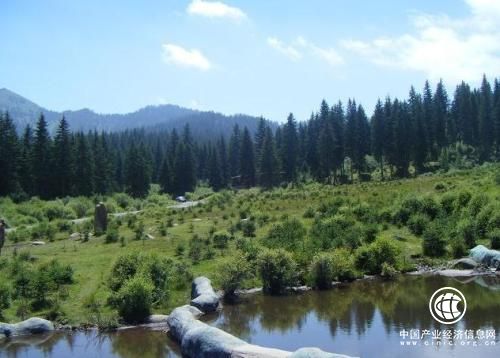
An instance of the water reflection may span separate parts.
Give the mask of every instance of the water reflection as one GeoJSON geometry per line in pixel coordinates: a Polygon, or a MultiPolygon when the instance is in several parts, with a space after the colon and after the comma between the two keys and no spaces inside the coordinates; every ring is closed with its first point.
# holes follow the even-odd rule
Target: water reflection
{"type": "Polygon", "coordinates": [[[181,357],[180,351],[165,333],[143,329],[132,329],[118,332],[102,334],[93,331],[87,332],[56,332],[52,334],[21,337],[0,343],[0,357],[11,357],[15,358],[26,357],[81,357],[132,358],[181,357]]]}
{"type": "Polygon", "coordinates": [[[210,323],[253,343],[291,350],[306,346],[318,346],[326,350],[365,357],[425,356],[440,357],[452,352],[457,357],[468,357],[471,353],[482,357],[493,356],[500,356],[500,344],[496,347],[401,347],[399,334],[402,329],[434,330],[439,329],[494,329],[500,334],[500,291],[494,289],[500,284],[498,277],[478,277],[471,280],[439,277],[404,276],[398,280],[389,282],[377,280],[361,281],[328,291],[309,293],[284,297],[271,297],[260,295],[249,296],[242,304],[227,305],[219,316],[211,318],[210,323]],[[428,301],[433,292],[444,286],[452,286],[461,290],[467,299],[468,307],[467,312],[463,320],[455,325],[445,326],[434,321],[428,311],[428,301]]]}

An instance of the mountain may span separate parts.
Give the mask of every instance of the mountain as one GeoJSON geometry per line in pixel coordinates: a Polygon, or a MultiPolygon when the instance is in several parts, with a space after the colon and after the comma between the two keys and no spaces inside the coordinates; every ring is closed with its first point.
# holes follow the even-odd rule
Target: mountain
{"type": "Polygon", "coordinates": [[[29,124],[34,126],[41,113],[46,117],[50,130],[54,131],[63,115],[67,120],[72,131],[82,131],[86,132],[92,130],[114,132],[137,128],[144,128],[151,131],[176,129],[181,130],[188,122],[194,136],[204,138],[212,138],[217,135],[229,135],[235,123],[242,127],[247,126],[251,132],[255,132],[259,118],[245,115],[236,115],[228,116],[218,113],[193,110],[173,105],[148,106],[131,113],[123,114],[100,114],[88,109],[72,111],[57,112],[46,109],[31,101],[5,88],[0,90],[0,112],[8,111],[20,132],[29,124]]]}

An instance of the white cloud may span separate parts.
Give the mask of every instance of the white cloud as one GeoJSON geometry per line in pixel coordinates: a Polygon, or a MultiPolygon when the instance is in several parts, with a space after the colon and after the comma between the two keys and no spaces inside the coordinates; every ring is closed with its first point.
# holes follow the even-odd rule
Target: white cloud
{"type": "Polygon", "coordinates": [[[299,36],[289,45],[274,37],[267,38],[268,45],[280,52],[292,60],[297,61],[302,59],[304,55],[311,55],[324,61],[331,66],[337,66],[344,63],[344,61],[340,54],[334,48],[322,48],[307,40],[303,36],[299,36]]]}
{"type": "Polygon", "coordinates": [[[224,3],[217,1],[194,0],[188,5],[187,12],[192,15],[198,15],[213,18],[228,18],[237,21],[239,21],[247,17],[245,13],[239,8],[230,6],[224,3]]]}
{"type": "Polygon", "coordinates": [[[423,72],[429,78],[435,80],[441,78],[455,82],[462,80],[472,81],[479,80],[483,73],[494,75],[500,74],[500,27],[496,24],[500,23],[500,2],[496,0],[466,0],[472,13],[465,18],[451,18],[447,16],[435,16],[427,14],[419,14],[411,18],[415,32],[395,36],[381,37],[366,41],[355,40],[351,39],[342,41],[342,46],[378,65],[418,71],[423,72]]]}
{"type": "Polygon", "coordinates": [[[302,58],[302,54],[294,47],[293,46],[284,44],[282,41],[274,37],[269,37],[267,40],[268,45],[274,49],[281,53],[290,59],[294,61],[298,61],[302,58]]]}
{"type": "Polygon", "coordinates": [[[210,70],[212,66],[209,60],[197,49],[187,49],[177,45],[173,44],[162,44],[163,51],[162,56],[164,62],[182,67],[193,68],[204,71],[210,70]]]}

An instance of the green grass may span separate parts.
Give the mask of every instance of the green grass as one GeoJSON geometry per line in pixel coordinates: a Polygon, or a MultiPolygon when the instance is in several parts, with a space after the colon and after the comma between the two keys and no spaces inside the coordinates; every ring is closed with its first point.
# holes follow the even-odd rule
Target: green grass
{"type": "MultiPolygon", "coordinates": [[[[500,167],[491,166],[468,170],[403,180],[367,183],[339,186],[328,186],[315,183],[309,183],[263,191],[256,188],[231,192],[211,194],[204,205],[180,210],[169,209],[170,199],[155,192],[143,201],[126,198],[125,204],[115,195],[108,198],[78,198],[47,202],[35,200],[17,205],[8,199],[0,199],[0,216],[5,217],[11,226],[32,225],[15,236],[19,243],[13,243],[8,235],[6,245],[2,251],[2,258],[12,259],[15,250],[19,252],[27,250],[36,258],[35,266],[56,258],[62,263],[71,265],[74,270],[74,284],[68,286],[68,296],[61,300],[61,309],[67,322],[71,324],[82,324],[89,321],[89,313],[84,304],[92,294],[103,304],[103,314],[113,316],[113,310],[104,304],[111,293],[107,285],[110,269],[119,255],[133,251],[152,252],[189,265],[193,275],[207,275],[218,285],[217,269],[222,258],[241,254],[235,249],[235,240],[230,241],[229,247],[223,250],[213,249],[214,254],[212,258],[193,263],[188,254],[190,241],[195,234],[202,238],[208,237],[210,230],[229,230],[247,213],[256,223],[256,241],[261,244],[272,225],[287,217],[299,219],[309,231],[315,219],[302,217],[309,207],[318,215],[318,208],[336,198],[345,198],[339,212],[350,213],[367,206],[377,213],[385,211],[393,212],[405,197],[412,195],[420,197],[431,196],[438,201],[447,192],[454,193],[463,190],[488,195],[494,203],[499,201],[500,188],[495,179],[500,167]],[[85,225],[71,225],[68,231],[59,231],[60,224],[79,216],[73,209],[78,201],[87,215],[91,215],[93,206],[98,199],[106,201],[113,212],[144,210],[133,219],[144,223],[145,232],[153,235],[155,239],[136,241],[133,229],[127,226],[128,217],[121,218],[119,235],[125,237],[126,245],[120,243],[104,244],[104,236],[91,238],[88,242],[74,241],[68,239],[71,232],[83,230],[85,225]],[[48,224],[54,226],[56,232],[52,242],[41,237],[47,244],[42,246],[31,246],[32,234],[44,220],[49,206],[57,206],[64,217],[56,217],[48,224]],[[174,226],[168,227],[166,236],[161,236],[161,229],[171,219],[174,226]],[[177,255],[177,248],[180,244],[186,248],[182,256],[177,255]]],[[[394,240],[401,249],[405,262],[410,262],[422,255],[421,238],[412,234],[406,226],[398,226],[390,222],[380,222],[377,236],[394,240]]],[[[171,289],[169,300],[154,307],[154,312],[166,314],[174,307],[188,302],[190,291],[190,282],[183,282],[184,286],[178,289],[171,289]]],[[[4,321],[19,321],[16,312],[20,302],[14,301],[10,308],[3,312],[4,321]]],[[[0,279],[10,281],[7,265],[0,269],[0,279]]],[[[204,188],[192,196],[205,197],[211,193],[204,188]]],[[[30,312],[29,316],[47,314],[46,310],[30,312]]],[[[248,286],[259,284],[258,280],[252,279],[244,284],[248,286]]],[[[479,243],[489,244],[484,238],[480,238],[479,243]]],[[[241,232],[237,231],[234,236],[241,237],[241,232]]]]}

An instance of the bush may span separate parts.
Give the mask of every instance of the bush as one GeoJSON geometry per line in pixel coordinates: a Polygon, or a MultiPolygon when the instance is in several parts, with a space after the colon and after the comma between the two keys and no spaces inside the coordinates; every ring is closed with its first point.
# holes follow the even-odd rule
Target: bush
{"type": "Polygon", "coordinates": [[[6,282],[0,281],[0,317],[2,317],[2,311],[10,307],[11,299],[11,289],[9,285],[6,282]]]}
{"type": "Polygon", "coordinates": [[[139,262],[139,257],[137,253],[131,253],[119,256],[112,268],[109,280],[109,286],[113,291],[117,291],[122,287],[123,283],[134,276],[138,270],[139,262]]]}
{"type": "Polygon", "coordinates": [[[52,282],[57,286],[73,283],[73,276],[74,272],[72,267],[69,265],[62,265],[58,260],[54,259],[47,264],[41,266],[40,269],[42,271],[46,271],[48,274],[52,282]]]}
{"type": "Polygon", "coordinates": [[[250,266],[247,260],[241,257],[242,255],[237,256],[233,257],[228,260],[223,262],[219,267],[219,280],[221,284],[221,287],[226,297],[233,296],[235,291],[240,288],[243,282],[244,281],[252,276],[250,266]]]}
{"type": "Polygon", "coordinates": [[[310,267],[310,276],[314,286],[320,289],[326,289],[330,288],[332,283],[334,280],[343,281],[350,281],[356,278],[357,274],[355,270],[353,257],[350,251],[346,249],[338,249],[331,253],[320,253],[314,257],[310,267]]]}
{"type": "Polygon", "coordinates": [[[287,219],[283,222],[275,225],[270,229],[266,238],[264,242],[265,245],[271,248],[283,248],[292,251],[302,247],[304,240],[306,230],[302,223],[298,219],[292,218],[294,219],[287,219]]]}
{"type": "Polygon", "coordinates": [[[378,232],[378,226],[375,224],[366,224],[363,229],[363,233],[364,241],[367,243],[372,243],[376,238],[376,236],[378,232]]]}
{"type": "Polygon", "coordinates": [[[331,285],[335,278],[334,269],[333,259],[331,254],[325,253],[321,253],[314,257],[310,267],[310,274],[313,286],[319,289],[327,289],[331,287],[331,285]]]}
{"type": "Polygon", "coordinates": [[[460,237],[456,237],[451,241],[450,245],[451,249],[451,253],[454,258],[461,258],[467,255],[467,249],[465,244],[462,238],[460,237]]]}
{"type": "Polygon", "coordinates": [[[151,314],[151,310],[153,299],[153,285],[149,280],[139,275],[125,282],[113,299],[113,304],[118,310],[119,315],[128,323],[137,323],[144,322],[147,317],[151,314]]]}
{"type": "Polygon", "coordinates": [[[410,230],[413,234],[417,236],[421,236],[426,227],[429,225],[429,219],[426,215],[418,213],[419,214],[412,215],[408,221],[407,225],[410,230]]]}
{"type": "Polygon", "coordinates": [[[118,230],[114,225],[107,230],[105,238],[105,243],[109,244],[110,243],[114,243],[118,242],[119,238],[119,235],[118,230]]]}
{"type": "Polygon", "coordinates": [[[355,266],[362,271],[371,274],[381,274],[383,264],[386,263],[398,269],[400,265],[399,255],[400,257],[400,249],[394,242],[386,238],[379,238],[370,245],[361,247],[355,251],[355,266]]]}
{"type": "Polygon", "coordinates": [[[245,237],[255,237],[255,229],[256,231],[255,223],[251,220],[245,220],[240,223],[242,232],[245,237]]]}
{"type": "Polygon", "coordinates": [[[213,241],[214,247],[219,249],[223,249],[227,248],[230,237],[229,233],[225,232],[217,232],[219,233],[215,233],[213,237],[213,241]]]}
{"type": "Polygon", "coordinates": [[[265,293],[274,294],[281,294],[285,292],[287,286],[295,285],[296,279],[296,270],[297,266],[290,253],[282,249],[271,250],[267,250],[260,255],[259,260],[259,271],[263,284],[263,289],[265,293]]]}
{"type": "Polygon", "coordinates": [[[458,223],[457,228],[459,236],[460,237],[462,238],[464,245],[465,243],[466,248],[471,248],[475,246],[476,246],[476,228],[475,224],[472,220],[468,219],[463,219],[458,223]]]}
{"type": "Polygon", "coordinates": [[[361,243],[361,239],[364,233],[359,223],[352,219],[343,215],[336,215],[336,216],[321,220],[315,220],[311,229],[311,240],[314,248],[323,251],[344,246],[352,248],[358,247],[361,243]]]}
{"type": "Polygon", "coordinates": [[[500,232],[499,228],[488,234],[488,236],[490,241],[491,249],[499,250],[500,248],[500,232]]]}
{"type": "Polygon", "coordinates": [[[439,257],[443,256],[446,252],[446,241],[444,238],[444,234],[440,228],[437,224],[432,224],[424,231],[423,236],[422,247],[424,255],[432,257],[439,257]]]}
{"type": "Polygon", "coordinates": [[[385,261],[382,265],[381,274],[382,277],[386,279],[392,279],[396,277],[398,273],[398,270],[397,270],[391,265],[386,262],[385,261]]]}

